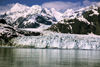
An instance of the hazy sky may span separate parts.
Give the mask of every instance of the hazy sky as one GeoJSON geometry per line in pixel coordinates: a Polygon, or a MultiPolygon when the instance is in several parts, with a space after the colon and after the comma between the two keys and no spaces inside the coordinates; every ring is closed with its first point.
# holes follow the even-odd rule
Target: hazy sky
{"type": "Polygon", "coordinates": [[[31,7],[33,5],[39,5],[43,7],[52,8],[54,8],[58,11],[64,11],[68,9],[71,9],[76,10],[86,6],[92,5],[97,3],[100,2],[100,0],[0,0],[0,12],[3,12],[9,10],[14,4],[18,3],[26,5],[31,7]]]}

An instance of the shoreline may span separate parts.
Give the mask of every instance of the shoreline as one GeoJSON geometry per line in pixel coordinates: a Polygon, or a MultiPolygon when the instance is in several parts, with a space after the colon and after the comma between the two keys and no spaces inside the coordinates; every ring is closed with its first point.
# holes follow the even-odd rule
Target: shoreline
{"type": "Polygon", "coordinates": [[[3,48],[16,49],[21,49],[19,48],[24,49],[51,49],[64,50],[91,50],[96,51],[94,50],[99,51],[100,51],[100,49],[70,49],[58,48],[38,48],[26,47],[22,47],[10,46],[0,46],[0,49],[3,48]]]}

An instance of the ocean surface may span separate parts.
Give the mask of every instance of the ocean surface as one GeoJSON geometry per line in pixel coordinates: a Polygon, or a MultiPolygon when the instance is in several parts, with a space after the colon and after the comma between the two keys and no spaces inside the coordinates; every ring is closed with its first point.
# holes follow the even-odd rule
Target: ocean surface
{"type": "Polygon", "coordinates": [[[25,48],[0,48],[0,67],[100,67],[100,51],[98,50],[73,50],[57,49],[41,49],[25,48]]]}

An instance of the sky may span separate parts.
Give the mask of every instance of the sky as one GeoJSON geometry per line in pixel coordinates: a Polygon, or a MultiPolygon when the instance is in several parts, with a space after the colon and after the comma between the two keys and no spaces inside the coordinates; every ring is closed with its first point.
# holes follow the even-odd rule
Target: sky
{"type": "Polygon", "coordinates": [[[96,3],[100,2],[100,0],[40,0],[42,1],[38,0],[0,0],[0,13],[8,11],[9,9],[17,3],[23,4],[28,6],[31,7],[33,5],[39,5],[43,7],[50,8],[54,8],[58,11],[63,12],[67,10],[68,9],[78,10],[79,9],[83,7],[84,7],[96,4],[96,3]]]}

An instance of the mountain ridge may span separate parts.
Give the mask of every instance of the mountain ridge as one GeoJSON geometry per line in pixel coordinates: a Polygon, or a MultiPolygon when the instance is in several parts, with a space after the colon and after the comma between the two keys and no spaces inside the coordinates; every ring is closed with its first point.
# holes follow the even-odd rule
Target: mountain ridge
{"type": "Polygon", "coordinates": [[[73,18],[67,19],[65,19],[61,21],[56,24],[53,25],[46,30],[49,30],[61,33],[65,33],[80,34],[87,34],[92,33],[98,35],[100,35],[100,30],[99,32],[100,28],[100,7],[96,8],[98,9],[92,9],[88,11],[84,12],[85,13],[81,16],[73,18]]]}
{"type": "MultiPolygon", "coordinates": [[[[98,24],[99,24],[99,20],[98,20],[99,18],[100,13],[99,12],[100,2],[95,5],[88,6],[84,8],[78,9],[80,10],[75,11],[71,9],[69,9],[63,13],[61,13],[57,11],[53,8],[52,9],[42,8],[41,6],[37,5],[33,5],[32,7],[28,7],[28,6],[17,3],[11,8],[12,9],[8,11],[3,15],[1,15],[1,18],[4,18],[8,23],[9,24],[13,26],[13,27],[20,28],[36,28],[47,29],[47,27],[49,27],[48,29],[50,30],[50,25],[53,29],[54,28],[53,26],[57,25],[58,27],[60,23],[62,25],[60,26],[64,25],[66,26],[67,23],[67,26],[67,27],[63,27],[65,28],[67,28],[63,30],[65,30],[68,31],[68,29],[73,29],[73,26],[77,27],[77,25],[78,23],[81,27],[82,25],[83,24],[83,29],[85,28],[84,25],[84,23],[87,28],[88,26],[90,27],[86,29],[89,29],[89,31],[81,34],[83,34],[92,33],[90,32],[95,33],[91,30],[90,29],[91,25],[93,28],[97,28],[95,30],[98,28],[96,27],[95,23],[98,24]],[[98,21],[95,20],[93,19],[93,21],[91,21],[90,18],[92,19],[93,18],[95,18],[96,17],[98,21]],[[14,9],[18,8],[18,10],[16,10],[14,9]],[[68,24],[72,24],[73,25],[68,25],[68,24]],[[81,22],[82,24],[80,24],[81,22]],[[22,8],[24,9],[21,9],[22,8]]],[[[67,33],[75,33],[71,31],[73,30],[70,30],[70,32],[66,32],[67,33]]],[[[61,33],[65,33],[65,32],[61,32],[60,30],[61,33]]],[[[62,30],[64,29],[62,28],[60,29],[62,30]]],[[[80,34],[82,33],[77,32],[80,34]]],[[[58,32],[57,30],[56,32],[58,32]]],[[[77,34],[76,32],[75,34],[77,34]]],[[[99,28],[99,25],[98,26],[99,28]]]]}
{"type": "MultiPolygon", "coordinates": [[[[51,10],[46,9],[48,8],[42,8],[42,7],[38,5],[34,5],[31,7],[26,6],[28,7],[24,6],[26,5],[22,5],[18,3],[16,4],[8,11],[3,15],[1,15],[1,18],[4,18],[7,22],[13,26],[18,27],[20,27],[20,25],[24,27],[21,28],[29,28],[29,27],[32,23],[33,27],[32,25],[31,28],[37,28],[33,26],[35,26],[35,24],[38,24],[40,27],[41,23],[45,25],[48,24],[46,25],[50,25],[54,23],[58,22],[53,14],[54,12],[51,10]],[[40,19],[40,21],[41,22],[37,21],[37,17],[39,21],[40,19]],[[18,20],[22,22],[17,22],[18,20]]],[[[57,12],[57,14],[61,14],[59,12],[55,11],[55,15],[57,12]]],[[[58,15],[57,17],[59,18],[58,15]]]]}

